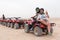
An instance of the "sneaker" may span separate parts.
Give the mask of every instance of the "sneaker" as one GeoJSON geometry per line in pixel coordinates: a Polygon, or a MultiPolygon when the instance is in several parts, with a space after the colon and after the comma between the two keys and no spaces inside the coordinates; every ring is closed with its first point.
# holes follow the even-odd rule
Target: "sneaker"
{"type": "Polygon", "coordinates": [[[47,34],[51,36],[52,35],[50,32],[47,34]]]}

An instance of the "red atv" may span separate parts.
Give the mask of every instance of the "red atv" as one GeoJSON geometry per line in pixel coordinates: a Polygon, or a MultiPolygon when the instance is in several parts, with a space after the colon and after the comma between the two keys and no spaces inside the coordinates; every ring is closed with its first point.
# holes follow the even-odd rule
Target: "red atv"
{"type": "Polygon", "coordinates": [[[3,20],[4,19],[0,18],[0,24],[3,24],[3,20]]]}
{"type": "Polygon", "coordinates": [[[6,26],[9,27],[11,26],[11,18],[7,18],[6,21],[6,26]]]}
{"type": "MultiPolygon", "coordinates": [[[[33,20],[29,20],[31,19],[25,21],[25,23],[24,28],[25,26],[24,30],[27,34],[28,33],[32,30],[35,35],[38,36],[42,35],[43,33],[48,34],[47,26],[40,22],[36,21],[36,19],[34,17],[33,20]]],[[[54,24],[56,23],[51,23],[51,29],[50,31],[52,35],[53,32],[53,30],[52,26],[56,25],[54,24]]]]}
{"type": "Polygon", "coordinates": [[[11,19],[11,26],[9,27],[13,28],[18,29],[25,24],[24,23],[24,22],[22,18],[20,17],[14,17],[12,18],[11,19]]]}
{"type": "Polygon", "coordinates": [[[0,18],[0,24],[4,25],[5,27],[6,23],[6,19],[4,19],[0,18]]]}

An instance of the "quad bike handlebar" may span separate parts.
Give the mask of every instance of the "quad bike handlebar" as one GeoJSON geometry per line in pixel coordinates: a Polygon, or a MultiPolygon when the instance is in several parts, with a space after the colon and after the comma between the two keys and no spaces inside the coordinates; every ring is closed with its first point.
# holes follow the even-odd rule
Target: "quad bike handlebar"
{"type": "Polygon", "coordinates": [[[34,17],[30,17],[35,21],[36,21],[38,20],[34,17]]]}

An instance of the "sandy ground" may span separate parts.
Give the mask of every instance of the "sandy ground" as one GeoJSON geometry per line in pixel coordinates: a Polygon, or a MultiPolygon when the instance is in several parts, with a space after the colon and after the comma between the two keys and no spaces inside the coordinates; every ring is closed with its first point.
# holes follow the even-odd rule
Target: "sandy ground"
{"type": "Polygon", "coordinates": [[[60,40],[60,19],[50,19],[54,21],[53,22],[57,23],[55,24],[57,25],[53,27],[54,29],[53,35],[52,36],[46,35],[45,35],[38,37],[36,36],[32,33],[26,33],[25,34],[24,29],[16,29],[18,30],[10,28],[0,25],[0,40],[60,40]]]}

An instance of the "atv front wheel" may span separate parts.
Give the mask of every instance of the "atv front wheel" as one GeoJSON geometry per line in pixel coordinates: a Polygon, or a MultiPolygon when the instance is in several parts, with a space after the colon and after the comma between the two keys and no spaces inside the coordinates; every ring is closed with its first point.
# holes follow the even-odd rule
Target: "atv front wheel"
{"type": "Polygon", "coordinates": [[[10,23],[7,23],[7,27],[10,27],[10,23]]]}
{"type": "Polygon", "coordinates": [[[27,33],[29,33],[29,28],[28,24],[25,24],[24,27],[24,31],[27,33]]]}
{"type": "Polygon", "coordinates": [[[17,23],[14,24],[14,29],[19,29],[19,24],[17,23]]]}
{"type": "Polygon", "coordinates": [[[13,28],[14,28],[14,26],[12,22],[10,27],[13,28]]]}
{"type": "Polygon", "coordinates": [[[36,26],[34,29],[34,34],[37,36],[41,36],[42,34],[42,29],[40,27],[36,26]]]}

